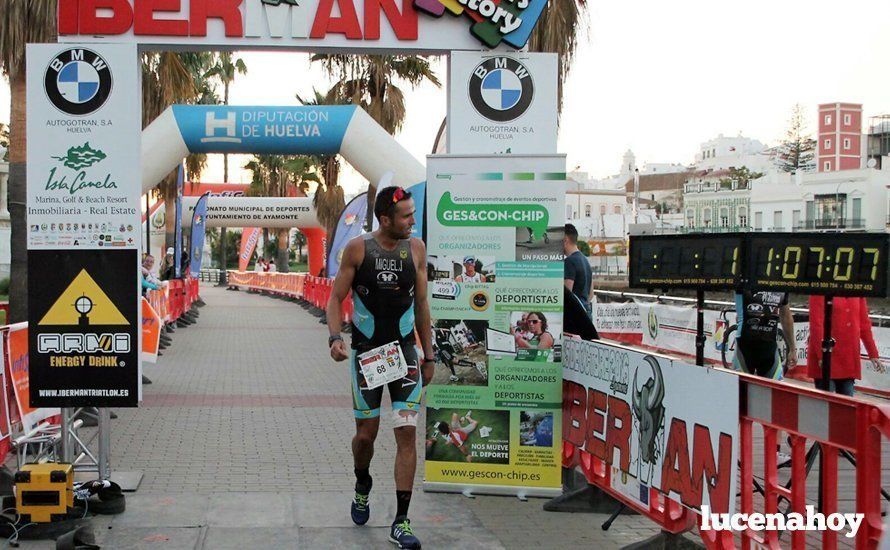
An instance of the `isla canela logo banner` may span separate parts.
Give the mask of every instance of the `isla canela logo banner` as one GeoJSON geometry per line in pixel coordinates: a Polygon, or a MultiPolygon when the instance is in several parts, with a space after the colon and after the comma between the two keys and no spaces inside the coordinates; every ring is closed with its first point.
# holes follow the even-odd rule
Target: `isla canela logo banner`
{"type": "Polygon", "coordinates": [[[461,204],[455,203],[450,192],[445,192],[438,203],[437,212],[437,217],[442,226],[463,227],[478,227],[482,226],[499,227],[528,227],[537,235],[544,235],[548,227],[549,215],[546,207],[535,204],[461,204]]]}
{"type": "Polygon", "coordinates": [[[91,147],[88,141],[82,146],[69,148],[65,155],[49,157],[69,170],[54,166],[51,170],[45,185],[45,191],[66,191],[69,195],[74,195],[84,190],[91,189],[118,189],[117,181],[113,180],[111,174],[107,173],[97,178],[86,170],[108,158],[103,151],[91,147]]]}

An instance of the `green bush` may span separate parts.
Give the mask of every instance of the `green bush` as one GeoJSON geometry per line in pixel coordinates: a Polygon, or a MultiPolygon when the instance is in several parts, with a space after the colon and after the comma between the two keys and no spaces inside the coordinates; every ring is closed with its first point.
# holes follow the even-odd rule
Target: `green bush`
{"type": "Polygon", "coordinates": [[[10,278],[8,277],[0,279],[0,295],[8,295],[9,293],[10,282],[10,278]]]}
{"type": "Polygon", "coordinates": [[[590,256],[591,252],[591,248],[587,242],[583,240],[579,240],[577,244],[578,247],[580,252],[585,256],[590,256]]]}

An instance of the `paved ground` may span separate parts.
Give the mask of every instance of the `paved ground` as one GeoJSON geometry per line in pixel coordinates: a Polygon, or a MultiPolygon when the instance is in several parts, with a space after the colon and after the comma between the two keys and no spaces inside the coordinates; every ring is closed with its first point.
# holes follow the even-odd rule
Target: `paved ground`
{"type": "MultiPolygon", "coordinates": [[[[112,466],[117,471],[139,470],[146,474],[138,491],[127,495],[127,511],[122,515],[92,521],[102,548],[124,549],[147,548],[182,549],[388,548],[388,528],[395,509],[392,467],[395,445],[385,415],[371,471],[375,481],[370,526],[353,527],[347,512],[354,480],[349,446],[353,428],[346,363],[334,364],[327,355],[327,328],[298,304],[268,297],[204,286],[201,293],[206,302],[196,325],[175,331],[174,343],[154,365],[146,365],[145,372],[155,383],[145,386],[144,403],[138,410],[116,410],[120,418],[113,421],[112,466]]],[[[476,497],[422,493],[422,466],[420,461],[410,515],[425,548],[576,548],[593,544],[600,548],[615,548],[647,538],[656,532],[646,520],[635,516],[619,520],[607,534],[598,527],[607,515],[550,513],[542,510],[543,498],[524,502],[509,497],[476,497]]],[[[48,542],[27,542],[22,548],[53,548],[48,542]]]]}

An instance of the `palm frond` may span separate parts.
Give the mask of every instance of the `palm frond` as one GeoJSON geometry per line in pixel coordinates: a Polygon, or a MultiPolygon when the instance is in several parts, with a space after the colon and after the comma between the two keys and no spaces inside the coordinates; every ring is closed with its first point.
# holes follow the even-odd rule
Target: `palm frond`
{"type": "Polygon", "coordinates": [[[57,22],[56,18],[57,6],[57,0],[0,0],[0,70],[12,80],[16,79],[25,67],[25,46],[29,43],[43,43],[56,41],[57,35],[57,22]]]}

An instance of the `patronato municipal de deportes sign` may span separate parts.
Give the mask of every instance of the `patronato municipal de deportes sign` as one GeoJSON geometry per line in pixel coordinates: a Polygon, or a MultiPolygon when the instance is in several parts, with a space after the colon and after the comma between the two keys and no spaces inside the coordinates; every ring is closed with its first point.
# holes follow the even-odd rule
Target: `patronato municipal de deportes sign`
{"type": "Polygon", "coordinates": [[[195,46],[245,49],[277,47],[309,51],[325,48],[337,50],[396,50],[400,52],[445,52],[453,50],[479,50],[480,42],[491,48],[504,44],[513,48],[523,48],[546,4],[546,0],[507,0],[497,3],[493,0],[168,0],[162,4],[153,0],[59,0],[58,21],[59,41],[84,43],[99,42],[135,43],[145,46],[195,46]],[[435,19],[446,11],[454,15],[467,15],[471,31],[466,33],[466,25],[456,18],[435,19]]]}

